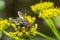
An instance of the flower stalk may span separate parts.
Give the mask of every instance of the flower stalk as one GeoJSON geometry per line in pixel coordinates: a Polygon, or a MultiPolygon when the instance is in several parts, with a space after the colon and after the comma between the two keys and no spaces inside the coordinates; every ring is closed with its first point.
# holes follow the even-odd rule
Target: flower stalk
{"type": "Polygon", "coordinates": [[[49,20],[51,24],[55,31],[59,34],[57,27],[55,26],[51,18],[49,20]]]}
{"type": "Polygon", "coordinates": [[[38,35],[48,39],[51,40],[49,39],[54,40],[56,39],[50,37],[46,35],[36,31],[36,35],[37,33],[38,35]]]}
{"type": "Polygon", "coordinates": [[[53,23],[49,23],[52,21],[50,20],[49,22],[49,19],[45,19],[46,22],[49,26],[52,31],[59,40],[60,40],[60,37],[57,30],[54,25],[50,25],[53,23]]]}

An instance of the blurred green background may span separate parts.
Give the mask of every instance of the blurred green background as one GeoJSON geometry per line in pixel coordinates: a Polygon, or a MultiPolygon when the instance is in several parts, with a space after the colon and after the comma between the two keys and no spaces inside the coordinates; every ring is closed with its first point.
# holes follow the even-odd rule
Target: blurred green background
{"type": "MultiPolygon", "coordinates": [[[[17,12],[18,10],[22,12],[23,13],[25,13],[25,11],[28,15],[35,16],[37,17],[36,23],[38,23],[39,24],[38,29],[38,31],[43,33],[49,36],[52,36],[53,38],[53,33],[51,31],[47,26],[46,24],[45,26],[45,21],[42,19],[37,18],[39,17],[35,14],[34,13],[33,11],[32,13],[30,6],[40,2],[40,0],[3,0],[5,3],[5,9],[1,11],[0,12],[0,19],[1,17],[4,18],[10,18],[8,17],[16,18],[18,16],[17,12]]],[[[43,2],[46,1],[50,1],[55,3],[55,6],[60,7],[60,0],[42,0],[43,2]]],[[[1,40],[12,40],[12,39],[3,34],[1,40]]],[[[48,40],[46,39],[38,36],[34,39],[37,40],[48,40]]],[[[12,29],[7,29],[10,30],[12,29]]]]}

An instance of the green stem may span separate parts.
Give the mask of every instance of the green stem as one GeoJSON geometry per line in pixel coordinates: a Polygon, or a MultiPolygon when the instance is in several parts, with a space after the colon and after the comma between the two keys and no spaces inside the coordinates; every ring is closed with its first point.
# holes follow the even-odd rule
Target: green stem
{"type": "Polygon", "coordinates": [[[56,32],[58,35],[59,33],[57,27],[56,28],[52,20],[53,19],[49,19],[50,22],[52,26],[56,32]]]}
{"type": "Polygon", "coordinates": [[[3,33],[8,36],[12,38],[13,38],[15,37],[11,37],[11,35],[7,32],[4,30],[2,30],[3,33]]]}
{"type": "Polygon", "coordinates": [[[2,32],[0,30],[0,39],[2,36],[2,32]]]}
{"type": "Polygon", "coordinates": [[[47,27],[50,27],[52,31],[59,40],[60,38],[59,36],[50,23],[51,22],[47,19],[45,19],[46,23],[50,26],[47,27]]]}
{"type": "Polygon", "coordinates": [[[36,35],[37,34],[50,40],[51,38],[51,40],[55,40],[55,39],[48,36],[36,31],[36,35]]]}

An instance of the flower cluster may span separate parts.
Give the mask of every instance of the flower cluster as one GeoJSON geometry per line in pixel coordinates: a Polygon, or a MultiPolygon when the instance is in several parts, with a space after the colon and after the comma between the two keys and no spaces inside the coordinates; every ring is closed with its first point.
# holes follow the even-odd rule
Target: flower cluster
{"type": "MultiPolygon", "coordinates": [[[[29,29],[27,25],[26,27],[23,23],[23,26],[19,25],[21,24],[17,22],[18,21],[12,22],[13,19],[12,18],[6,19],[1,19],[0,22],[0,30],[4,30],[3,32],[10,37],[15,39],[16,40],[21,40],[26,39],[24,40],[28,39],[29,40],[31,38],[32,39],[36,34],[35,35],[38,24],[36,24],[32,25],[35,20],[35,17],[32,17],[28,15],[29,16],[25,16],[25,18],[29,21],[27,22],[31,23],[31,27],[29,29]],[[12,27],[14,31],[13,33],[12,31],[8,32],[3,29],[8,29],[6,28],[11,27],[12,25],[12,27]]],[[[15,20],[20,20],[18,18],[15,20]]]]}
{"type": "Polygon", "coordinates": [[[32,37],[33,38],[36,34],[36,30],[38,25],[36,24],[31,27],[32,28],[27,28],[23,26],[24,27],[19,26],[15,27],[17,25],[13,24],[11,25],[14,26],[15,32],[9,32],[9,33],[12,38],[13,36],[15,40],[17,40],[24,39],[22,38],[26,39],[27,38],[28,39],[32,37]],[[19,38],[20,38],[21,39],[19,39],[19,38]]]}
{"type": "Polygon", "coordinates": [[[39,19],[41,17],[42,18],[47,17],[45,18],[55,17],[53,16],[58,16],[60,14],[60,10],[56,8],[51,8],[47,10],[43,10],[45,11],[39,13],[39,19]]]}
{"type": "Polygon", "coordinates": [[[31,6],[32,11],[36,13],[36,15],[37,13],[39,18],[43,18],[46,22],[48,25],[48,26],[52,31],[57,38],[55,39],[58,40],[56,39],[60,40],[60,37],[59,32],[55,24],[54,23],[55,18],[53,21],[53,18],[60,15],[60,9],[54,7],[54,3],[50,2],[41,2],[43,3],[39,3],[31,6]]]}
{"type": "Polygon", "coordinates": [[[40,15],[38,15],[40,19],[40,16],[42,18],[46,18],[44,17],[48,18],[56,16],[60,14],[60,9],[58,9],[54,7],[54,3],[50,2],[41,2],[43,3],[39,3],[31,6],[32,11],[40,15]]]}
{"type": "Polygon", "coordinates": [[[33,24],[36,18],[34,17],[32,17],[28,15],[29,16],[24,17],[28,20],[29,23],[33,24]]]}
{"type": "Polygon", "coordinates": [[[53,4],[54,6],[54,3],[52,2],[43,2],[45,3],[40,2],[42,3],[38,3],[36,4],[31,6],[32,11],[33,11],[38,14],[39,12],[45,10],[45,9],[54,8],[53,4]]]}
{"type": "Polygon", "coordinates": [[[5,19],[0,19],[0,30],[2,30],[8,28],[10,24],[9,20],[5,19]]]}
{"type": "MultiPolygon", "coordinates": [[[[14,28],[15,32],[9,32],[10,36],[14,37],[16,39],[14,40],[19,40],[21,39],[19,38],[24,39],[22,38],[27,39],[25,38],[30,39],[31,36],[33,38],[36,34],[35,33],[38,25],[37,24],[33,25],[32,25],[29,29],[27,25],[27,27],[23,26],[16,26],[16,24],[19,24],[15,22],[15,24],[13,23],[11,23],[12,27],[14,28]]],[[[33,24],[34,20],[35,22],[35,17],[32,17],[28,15],[29,16],[25,16],[25,17],[28,21],[29,23],[33,24]]],[[[17,19],[18,21],[18,18],[17,19]]]]}

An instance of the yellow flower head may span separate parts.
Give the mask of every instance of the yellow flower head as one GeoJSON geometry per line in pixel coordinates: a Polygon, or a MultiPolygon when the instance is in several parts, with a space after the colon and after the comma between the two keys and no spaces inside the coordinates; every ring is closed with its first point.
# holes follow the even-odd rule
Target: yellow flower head
{"type": "Polygon", "coordinates": [[[9,20],[5,19],[1,19],[3,20],[0,20],[0,28],[1,30],[6,29],[8,28],[10,24],[9,20]]]}
{"type": "Polygon", "coordinates": [[[3,24],[7,24],[8,22],[8,20],[6,18],[3,22],[5,23],[3,24]]]}
{"type": "Polygon", "coordinates": [[[39,16],[39,17],[44,18],[44,17],[48,18],[56,16],[60,14],[60,10],[56,8],[50,8],[52,9],[45,10],[41,13],[40,11],[39,16]]]}
{"type": "Polygon", "coordinates": [[[38,3],[36,4],[31,6],[32,11],[36,13],[38,12],[39,14],[39,11],[42,11],[46,9],[53,8],[54,8],[54,3],[52,2],[42,2],[44,3],[40,2],[42,3],[38,3]]]}
{"type": "Polygon", "coordinates": [[[26,15],[26,20],[27,18],[28,22],[32,24],[32,22],[33,24],[36,18],[34,17],[32,17],[28,15],[27,17],[26,15]]]}
{"type": "Polygon", "coordinates": [[[3,24],[3,21],[0,21],[0,24],[3,24]]]}
{"type": "Polygon", "coordinates": [[[15,32],[9,32],[9,36],[11,37],[15,37],[17,33],[15,32]]]}
{"type": "Polygon", "coordinates": [[[22,36],[24,34],[22,32],[18,32],[18,36],[22,36]]]}
{"type": "Polygon", "coordinates": [[[32,29],[31,27],[30,31],[34,36],[37,30],[38,24],[34,24],[36,25],[32,26],[32,29]]]}
{"type": "Polygon", "coordinates": [[[0,24],[8,24],[8,20],[6,19],[2,20],[1,19],[0,24]]]}
{"type": "Polygon", "coordinates": [[[30,34],[30,32],[25,32],[28,37],[30,34]]]}

